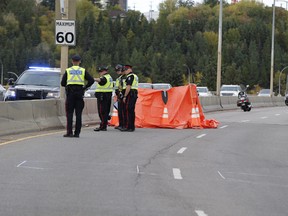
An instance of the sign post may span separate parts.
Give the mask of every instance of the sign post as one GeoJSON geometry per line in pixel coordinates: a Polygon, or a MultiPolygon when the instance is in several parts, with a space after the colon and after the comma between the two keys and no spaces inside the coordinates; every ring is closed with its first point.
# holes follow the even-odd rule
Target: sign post
{"type": "MultiPolygon", "coordinates": [[[[76,0],[55,0],[55,12],[56,16],[55,23],[55,44],[57,45],[61,45],[61,76],[60,80],[65,72],[66,68],[68,68],[68,46],[75,46],[76,44],[75,28],[76,10],[76,0]]],[[[65,92],[64,88],[60,88],[60,98],[65,98],[65,92]]]]}

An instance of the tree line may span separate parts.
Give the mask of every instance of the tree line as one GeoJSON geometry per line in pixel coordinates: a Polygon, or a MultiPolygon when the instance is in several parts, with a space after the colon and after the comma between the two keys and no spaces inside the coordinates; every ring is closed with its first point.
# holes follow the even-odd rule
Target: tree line
{"type": "MultiPolygon", "coordinates": [[[[219,14],[219,5],[217,0],[206,0],[201,4],[195,4],[190,0],[167,0],[159,5],[159,19],[150,21],[138,11],[131,10],[124,12],[115,0],[104,9],[99,0],[77,0],[76,17],[76,47],[69,47],[69,54],[78,53],[83,57],[82,66],[86,68],[93,76],[97,76],[97,67],[101,65],[111,65],[111,74],[116,77],[113,68],[118,63],[131,64],[142,82],[166,82],[175,86],[186,85],[189,79],[194,81],[198,86],[207,86],[212,90],[216,90],[219,14]],[[124,16],[111,17],[114,11],[123,12],[124,16]]],[[[258,2],[250,1],[242,1],[235,4],[224,3],[223,10],[222,73],[222,84],[239,84],[250,85],[250,90],[257,91],[261,88],[269,88],[270,82],[272,31],[272,8],[258,2]]],[[[55,0],[45,0],[38,4],[33,0],[2,0],[0,4],[0,61],[3,65],[5,79],[11,76],[10,70],[19,75],[30,64],[47,65],[54,67],[60,67],[60,46],[55,45],[55,0]]],[[[281,70],[288,65],[288,14],[285,9],[276,7],[275,32],[274,89],[278,92],[278,81],[281,70]]],[[[283,95],[285,88],[285,70],[281,75],[281,92],[283,95]]]]}

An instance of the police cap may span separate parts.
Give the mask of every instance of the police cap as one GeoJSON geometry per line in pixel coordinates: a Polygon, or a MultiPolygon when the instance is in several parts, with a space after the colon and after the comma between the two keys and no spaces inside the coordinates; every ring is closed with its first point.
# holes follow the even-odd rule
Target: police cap
{"type": "Polygon", "coordinates": [[[72,60],[75,61],[80,61],[81,59],[82,58],[78,55],[76,54],[72,56],[72,60]]]}
{"type": "Polygon", "coordinates": [[[132,69],[132,66],[128,64],[125,64],[122,69],[122,71],[125,71],[129,69],[132,69]]]}
{"type": "Polygon", "coordinates": [[[115,70],[118,71],[122,71],[123,65],[122,64],[118,64],[115,66],[115,70]]]}
{"type": "Polygon", "coordinates": [[[98,67],[98,70],[99,72],[108,71],[108,66],[102,66],[98,67]]]}
{"type": "Polygon", "coordinates": [[[127,68],[131,68],[132,70],[132,66],[128,64],[125,64],[127,65],[123,65],[127,68]]]}

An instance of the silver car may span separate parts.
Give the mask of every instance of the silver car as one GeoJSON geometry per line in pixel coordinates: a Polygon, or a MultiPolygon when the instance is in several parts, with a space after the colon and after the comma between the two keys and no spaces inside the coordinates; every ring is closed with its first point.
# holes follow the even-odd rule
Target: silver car
{"type": "Polygon", "coordinates": [[[97,86],[97,82],[94,82],[92,86],[87,90],[86,91],[84,95],[84,97],[88,98],[92,98],[95,97],[95,93],[97,86]]]}
{"type": "Polygon", "coordinates": [[[208,96],[212,96],[212,94],[209,90],[208,87],[198,87],[197,85],[197,91],[199,96],[203,97],[208,96]]]}

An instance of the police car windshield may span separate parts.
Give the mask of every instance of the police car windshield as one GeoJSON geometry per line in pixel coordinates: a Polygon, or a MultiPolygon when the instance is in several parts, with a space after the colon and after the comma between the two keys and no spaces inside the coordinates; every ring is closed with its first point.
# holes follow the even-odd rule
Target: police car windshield
{"type": "Polygon", "coordinates": [[[44,86],[59,87],[60,85],[60,73],[50,72],[40,72],[35,71],[31,72],[27,72],[23,74],[19,77],[19,80],[14,84],[17,85],[33,85],[44,86]]]}

